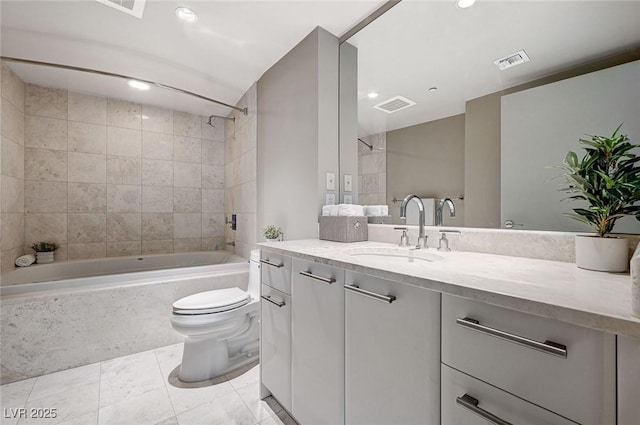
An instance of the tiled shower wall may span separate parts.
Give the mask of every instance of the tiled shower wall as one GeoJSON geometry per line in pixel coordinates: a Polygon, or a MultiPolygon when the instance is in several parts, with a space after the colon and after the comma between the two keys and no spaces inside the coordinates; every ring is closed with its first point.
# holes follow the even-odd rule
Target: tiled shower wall
{"type": "Polygon", "coordinates": [[[226,216],[230,218],[233,213],[237,214],[237,230],[233,231],[227,225],[226,236],[228,241],[235,241],[235,253],[249,259],[250,250],[255,247],[257,234],[256,213],[257,198],[256,191],[257,151],[257,89],[255,83],[238,103],[238,107],[248,107],[248,116],[238,111],[234,111],[230,116],[235,117],[235,121],[225,121],[225,206],[226,216]]]}
{"type": "Polygon", "coordinates": [[[0,177],[1,181],[0,188],[1,222],[0,229],[0,273],[12,269],[15,258],[23,254],[24,236],[24,135],[25,84],[2,62],[1,81],[1,124],[0,177]]]}
{"type": "Polygon", "coordinates": [[[364,143],[358,142],[358,172],[359,196],[358,203],[362,205],[384,205],[387,203],[386,198],[386,133],[380,133],[362,139],[374,147],[371,151],[364,143]]]}

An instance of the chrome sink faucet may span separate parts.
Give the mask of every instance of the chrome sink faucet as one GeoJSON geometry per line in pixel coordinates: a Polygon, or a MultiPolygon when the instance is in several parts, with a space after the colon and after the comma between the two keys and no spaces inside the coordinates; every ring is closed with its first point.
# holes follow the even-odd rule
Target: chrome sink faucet
{"type": "Polygon", "coordinates": [[[400,218],[406,220],[406,206],[412,199],[416,201],[418,205],[419,217],[419,233],[418,242],[415,249],[427,248],[427,238],[425,234],[425,211],[424,204],[419,196],[412,194],[406,196],[402,202],[400,209],[400,218]]]}
{"type": "Polygon", "coordinates": [[[450,217],[455,217],[456,215],[455,206],[453,202],[450,198],[446,197],[440,201],[436,210],[436,226],[442,226],[443,222],[443,209],[445,204],[447,205],[450,211],[450,217]]]}

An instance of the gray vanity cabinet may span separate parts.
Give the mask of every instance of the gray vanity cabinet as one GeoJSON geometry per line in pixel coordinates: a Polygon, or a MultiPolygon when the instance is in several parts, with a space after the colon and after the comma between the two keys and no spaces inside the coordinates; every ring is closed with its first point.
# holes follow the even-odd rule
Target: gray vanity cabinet
{"type": "Polygon", "coordinates": [[[345,424],[350,425],[382,425],[395,424],[412,425],[435,424],[440,423],[440,293],[418,288],[353,272],[345,272],[345,424]]]}
{"type": "Polygon", "coordinates": [[[640,423],[640,339],[622,336],[617,336],[618,370],[618,425],[636,425],[640,423]]]}

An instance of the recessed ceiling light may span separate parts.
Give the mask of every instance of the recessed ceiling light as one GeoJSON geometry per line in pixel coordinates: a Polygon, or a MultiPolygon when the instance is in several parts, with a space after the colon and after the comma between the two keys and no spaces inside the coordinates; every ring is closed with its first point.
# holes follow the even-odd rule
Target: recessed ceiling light
{"type": "Polygon", "coordinates": [[[431,87],[427,90],[430,92],[433,92],[438,90],[438,88],[434,86],[435,87],[431,87]]]}
{"type": "Polygon", "coordinates": [[[197,21],[198,17],[195,11],[187,7],[178,7],[175,11],[176,16],[180,19],[186,22],[191,23],[197,21]]]}
{"type": "Polygon", "coordinates": [[[148,90],[149,90],[150,86],[150,85],[141,81],[135,80],[129,80],[127,83],[129,86],[135,89],[143,91],[148,90]]]}
{"type": "Polygon", "coordinates": [[[459,8],[468,8],[474,5],[474,4],[476,0],[457,0],[456,2],[456,6],[459,8]]]}
{"type": "Polygon", "coordinates": [[[380,93],[378,93],[374,91],[370,92],[369,92],[367,96],[369,97],[367,98],[373,99],[377,98],[379,94],[380,93]]]}

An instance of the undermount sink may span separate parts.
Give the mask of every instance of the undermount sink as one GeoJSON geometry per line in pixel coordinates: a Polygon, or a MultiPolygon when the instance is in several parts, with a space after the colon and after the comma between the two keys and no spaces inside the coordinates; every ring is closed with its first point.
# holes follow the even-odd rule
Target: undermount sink
{"type": "Polygon", "coordinates": [[[442,257],[432,254],[425,250],[421,249],[397,247],[369,247],[367,248],[355,248],[345,251],[346,254],[361,259],[389,263],[429,263],[442,260],[442,257]]]}

